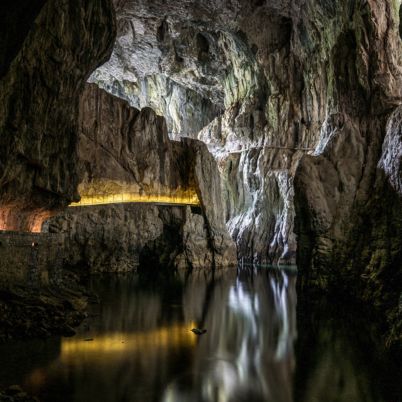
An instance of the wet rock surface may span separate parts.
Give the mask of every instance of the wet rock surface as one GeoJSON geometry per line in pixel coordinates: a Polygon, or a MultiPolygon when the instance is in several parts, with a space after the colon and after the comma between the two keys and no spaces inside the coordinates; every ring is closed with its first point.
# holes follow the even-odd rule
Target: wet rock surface
{"type": "Polygon", "coordinates": [[[78,277],[72,273],[66,271],[63,275],[62,285],[55,287],[43,287],[36,289],[32,289],[20,286],[4,287],[0,292],[0,313],[1,317],[0,326],[0,342],[12,339],[43,338],[53,335],[57,335],[70,336],[75,334],[74,327],[78,326],[85,317],[85,310],[87,305],[88,293],[79,285],[78,277]]]}
{"type": "Polygon", "coordinates": [[[390,2],[372,2],[367,3],[363,9],[355,8],[352,13],[357,23],[353,31],[343,32],[338,38],[332,50],[334,68],[333,91],[329,111],[336,109],[336,114],[329,115],[321,129],[320,140],[314,156],[305,156],[299,164],[295,178],[295,199],[300,268],[303,276],[301,288],[313,283],[324,289],[333,288],[347,288],[352,295],[375,306],[391,328],[389,342],[400,342],[401,315],[398,307],[402,282],[400,261],[402,256],[401,237],[401,213],[402,202],[399,190],[399,171],[398,142],[399,133],[398,106],[401,98],[400,87],[401,78],[399,53],[400,43],[397,28],[398,17],[390,2]],[[337,59],[343,62],[336,64],[337,59]]]}
{"type": "MultiPolygon", "coordinates": [[[[21,8],[19,14],[31,20],[31,28],[25,36],[16,35],[14,43],[7,40],[10,47],[6,53],[15,57],[0,80],[0,189],[0,210],[1,228],[11,230],[33,230],[37,220],[43,220],[52,210],[64,206],[77,197],[77,163],[76,152],[79,96],[90,73],[98,66],[107,60],[111,53],[115,32],[114,10],[109,0],[90,1],[47,1],[41,10],[38,3],[34,6],[21,8]],[[36,11],[38,15],[33,23],[36,11]]],[[[20,26],[17,12],[15,25],[20,26]]]]}
{"type": "MultiPolygon", "coordinates": [[[[214,244],[215,248],[211,246],[207,229],[200,208],[196,207],[174,206],[161,206],[145,204],[126,204],[89,207],[72,209],[60,216],[53,218],[49,224],[49,232],[67,232],[64,248],[65,252],[64,265],[75,267],[82,273],[115,272],[131,272],[143,268],[152,271],[173,269],[177,268],[186,269],[216,266],[236,265],[236,258],[234,246],[231,242],[214,244]]],[[[216,233],[213,239],[219,239],[216,233]]]]}
{"type": "MultiPolygon", "coordinates": [[[[121,0],[115,2],[119,27],[116,47],[111,60],[94,74],[91,80],[127,98],[131,87],[143,88],[148,77],[163,75],[207,99],[222,110],[213,121],[196,135],[176,130],[178,135],[194,136],[206,143],[217,161],[221,173],[227,225],[239,248],[239,254],[256,261],[294,263],[297,251],[299,267],[306,283],[315,284],[324,289],[341,286],[354,296],[367,302],[374,299],[379,311],[384,311],[391,327],[400,323],[401,262],[400,125],[399,106],[401,102],[400,15],[397,2],[372,0],[363,3],[346,0],[331,2],[322,1],[256,2],[236,1],[204,2],[201,8],[192,3],[174,1],[166,5],[154,0],[147,3],[121,0]]],[[[153,96],[143,96],[141,102],[154,106],[170,116],[168,122],[178,120],[151,91],[153,96]]],[[[135,99],[139,90],[135,88],[131,101],[135,99]]],[[[184,98],[179,96],[176,104],[182,104],[184,98]]]]}
{"type": "Polygon", "coordinates": [[[0,391],[0,401],[3,402],[39,402],[39,398],[29,396],[27,393],[22,390],[22,388],[17,385],[13,385],[3,391],[0,391]]]}
{"type": "Polygon", "coordinates": [[[301,297],[298,292],[297,309],[297,322],[298,334],[295,346],[297,365],[294,380],[294,401],[311,401],[315,400],[342,401],[396,401],[400,400],[402,390],[399,379],[401,375],[400,358],[402,350],[385,347],[382,337],[381,321],[372,316],[365,305],[350,304],[347,309],[339,309],[339,294],[332,298],[315,300],[306,295],[301,297]],[[358,369],[358,376],[352,376],[353,366],[358,369]]]}
{"type": "Polygon", "coordinates": [[[88,194],[98,195],[128,191],[156,197],[153,203],[95,206],[72,208],[49,221],[48,230],[54,233],[66,233],[68,239],[65,245],[66,254],[65,263],[71,266],[83,266],[90,272],[123,272],[136,270],[139,262],[153,269],[160,267],[178,267],[227,266],[236,264],[236,251],[225,225],[219,172],[215,160],[202,142],[190,139],[176,142],[169,140],[165,120],[150,109],[137,110],[124,101],[90,84],[81,98],[79,155],[81,182],[79,186],[81,195],[88,194]],[[178,196],[185,195],[189,190],[193,191],[200,201],[200,206],[191,207],[158,205],[157,195],[178,196]]]}

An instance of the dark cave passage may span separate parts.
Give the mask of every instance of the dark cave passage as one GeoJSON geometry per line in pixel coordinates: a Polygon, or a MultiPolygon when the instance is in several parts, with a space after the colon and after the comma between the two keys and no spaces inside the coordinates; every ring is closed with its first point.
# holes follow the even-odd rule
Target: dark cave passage
{"type": "Polygon", "coordinates": [[[0,356],[0,401],[31,401],[19,388],[4,389],[16,383],[45,401],[103,400],[224,401],[302,401],[341,400],[394,402],[402,398],[398,384],[402,339],[402,111],[401,1],[307,0],[204,0],[200,1],[126,0],[17,0],[0,4],[0,342],[13,353],[0,356]],[[17,369],[21,354],[34,348],[30,362],[17,369]],[[376,380],[374,366],[363,353],[365,347],[382,372],[376,380]],[[104,310],[92,323],[87,315],[96,305],[104,310]],[[116,371],[99,368],[110,358],[116,362],[116,371]],[[161,357],[144,358],[154,345],[161,357]],[[368,317],[357,320],[365,308],[368,317]],[[361,322],[361,332],[353,322],[361,322]]]}

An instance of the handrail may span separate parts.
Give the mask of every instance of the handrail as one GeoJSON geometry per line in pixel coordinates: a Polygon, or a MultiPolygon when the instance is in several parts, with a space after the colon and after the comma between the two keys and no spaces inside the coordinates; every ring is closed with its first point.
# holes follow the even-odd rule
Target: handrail
{"type": "Polygon", "coordinates": [[[127,193],[111,194],[87,195],[81,196],[81,200],[78,202],[72,203],[68,206],[70,207],[88,206],[127,203],[143,203],[166,204],[174,204],[200,206],[200,203],[197,194],[191,191],[186,191],[179,194],[144,194],[125,192],[127,193]]]}

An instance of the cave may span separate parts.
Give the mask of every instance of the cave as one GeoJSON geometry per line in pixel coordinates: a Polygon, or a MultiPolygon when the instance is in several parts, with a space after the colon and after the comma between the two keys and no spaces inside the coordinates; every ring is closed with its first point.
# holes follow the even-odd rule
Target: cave
{"type": "Polygon", "coordinates": [[[400,0],[144,0],[15,0],[0,3],[0,402],[13,402],[160,402],[397,402],[402,400],[402,8],[400,0]]]}

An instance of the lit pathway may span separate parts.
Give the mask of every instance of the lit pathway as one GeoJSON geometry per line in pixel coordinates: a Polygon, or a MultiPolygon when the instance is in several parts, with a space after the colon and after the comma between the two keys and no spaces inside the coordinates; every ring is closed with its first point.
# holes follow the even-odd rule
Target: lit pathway
{"type": "Polygon", "coordinates": [[[71,207],[90,206],[125,203],[146,203],[161,204],[184,205],[188,205],[199,206],[200,204],[197,194],[193,191],[184,191],[177,195],[148,194],[128,193],[100,195],[94,195],[92,196],[86,195],[81,196],[81,201],[68,205],[71,207]]]}

